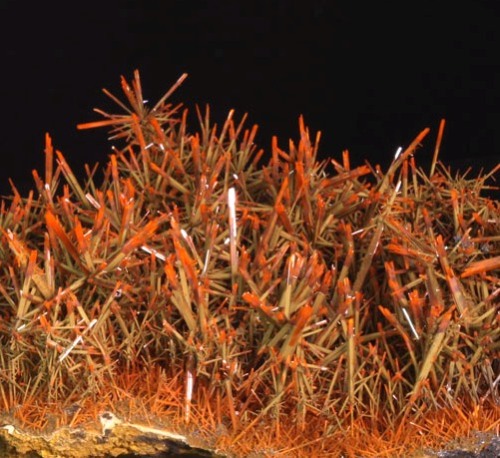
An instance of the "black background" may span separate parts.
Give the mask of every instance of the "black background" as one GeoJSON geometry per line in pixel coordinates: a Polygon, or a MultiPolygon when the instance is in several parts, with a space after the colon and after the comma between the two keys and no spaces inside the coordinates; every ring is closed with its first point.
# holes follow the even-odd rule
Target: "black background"
{"type": "Polygon", "coordinates": [[[184,103],[194,113],[195,104],[210,104],[215,121],[222,122],[231,108],[236,109],[236,118],[248,112],[248,125],[259,124],[258,144],[269,152],[272,135],[278,135],[280,146],[286,150],[289,138],[298,139],[298,117],[302,113],[312,132],[321,131],[320,157],[341,158],[342,149],[349,149],[355,166],[365,160],[387,166],[398,146],[407,146],[424,127],[432,128],[416,158],[421,166],[430,162],[440,118],[448,120],[440,159],[454,167],[483,166],[490,169],[500,161],[499,31],[499,0],[429,1],[339,1],[331,0],[287,1],[152,1],[23,2],[2,0],[0,13],[2,53],[1,91],[2,115],[0,193],[10,193],[9,176],[24,193],[32,184],[31,169],[43,170],[44,134],[49,131],[57,149],[62,151],[77,174],[83,177],[83,163],[106,162],[110,149],[106,130],[78,131],[75,124],[100,119],[91,109],[99,107],[115,110],[101,91],[102,86],[121,97],[120,74],[131,80],[135,68],[140,70],[145,98],[154,103],[185,71],[190,75],[171,100],[184,103]]]}

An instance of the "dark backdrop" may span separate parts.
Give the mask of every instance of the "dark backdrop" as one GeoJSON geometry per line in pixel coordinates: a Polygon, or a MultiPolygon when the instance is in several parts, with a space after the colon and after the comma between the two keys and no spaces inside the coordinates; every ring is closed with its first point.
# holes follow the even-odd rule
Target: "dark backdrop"
{"type": "Polygon", "coordinates": [[[269,150],[272,135],[277,135],[285,149],[289,138],[297,138],[298,115],[303,114],[312,131],[322,130],[321,156],[340,159],[342,150],[348,148],[355,164],[367,160],[387,166],[398,146],[406,146],[425,126],[432,129],[417,157],[420,165],[430,162],[439,121],[443,116],[447,122],[441,158],[454,167],[476,166],[493,167],[500,159],[499,120],[499,0],[428,1],[348,1],[324,0],[212,1],[132,0],[91,2],[26,2],[1,0],[0,33],[3,53],[1,79],[2,118],[0,192],[9,193],[8,176],[25,192],[32,184],[31,169],[43,169],[44,134],[48,131],[77,173],[84,163],[105,162],[110,150],[105,131],[76,131],[76,123],[97,119],[91,108],[111,106],[100,91],[103,86],[119,95],[119,75],[131,78],[134,69],[140,69],[146,98],[154,102],[185,71],[190,76],[172,99],[194,109],[195,103],[210,103],[215,120],[222,121],[230,108],[236,108],[236,116],[249,112],[249,123],[260,124],[259,145],[269,150]]]}

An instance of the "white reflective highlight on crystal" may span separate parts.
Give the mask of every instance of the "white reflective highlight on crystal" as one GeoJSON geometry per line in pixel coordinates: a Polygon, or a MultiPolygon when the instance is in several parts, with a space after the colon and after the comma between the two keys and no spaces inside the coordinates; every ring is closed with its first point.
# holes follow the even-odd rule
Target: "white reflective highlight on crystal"
{"type": "Polygon", "coordinates": [[[144,245],[140,247],[143,251],[149,254],[153,254],[159,259],[162,261],[164,261],[166,260],[166,256],[156,250],[145,245],[144,245]]]}
{"type": "Polygon", "coordinates": [[[410,316],[409,315],[407,310],[403,306],[402,310],[414,336],[416,340],[420,340],[418,339],[420,338],[412,321],[410,316]]]}
{"type": "Polygon", "coordinates": [[[84,335],[97,323],[97,319],[93,319],[82,333],[81,335],[77,336],[71,345],[59,356],[58,361],[60,364],[69,354],[83,339],[83,335],[84,335]]]}
{"type": "Polygon", "coordinates": [[[234,187],[230,187],[227,194],[229,212],[230,240],[230,250],[231,270],[233,275],[235,275],[238,269],[238,256],[236,248],[237,229],[236,212],[236,195],[234,187]]]}
{"type": "Polygon", "coordinates": [[[101,207],[100,205],[94,197],[88,193],[85,196],[92,206],[97,209],[100,209],[101,207]]]}

